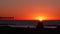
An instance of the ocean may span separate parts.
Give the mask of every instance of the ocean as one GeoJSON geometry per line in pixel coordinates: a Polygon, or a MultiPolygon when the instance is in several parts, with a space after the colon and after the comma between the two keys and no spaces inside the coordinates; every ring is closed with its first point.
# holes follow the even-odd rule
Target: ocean
{"type": "MultiPolygon", "coordinates": [[[[36,28],[36,24],[37,26],[38,22],[41,22],[38,20],[0,20],[0,26],[5,25],[12,27],[29,27],[34,28],[32,27],[36,28]]],[[[44,26],[47,25],[60,25],[60,20],[43,20],[42,22],[44,26]]]]}

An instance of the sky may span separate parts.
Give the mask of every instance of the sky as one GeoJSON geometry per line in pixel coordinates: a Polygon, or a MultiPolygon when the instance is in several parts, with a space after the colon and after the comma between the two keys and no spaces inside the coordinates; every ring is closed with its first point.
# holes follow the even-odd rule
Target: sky
{"type": "Polygon", "coordinates": [[[6,17],[11,16],[15,17],[14,18],[14,19],[19,20],[36,20],[40,19],[41,16],[43,18],[41,19],[50,20],[60,20],[60,0],[0,0],[0,16],[6,17]]]}

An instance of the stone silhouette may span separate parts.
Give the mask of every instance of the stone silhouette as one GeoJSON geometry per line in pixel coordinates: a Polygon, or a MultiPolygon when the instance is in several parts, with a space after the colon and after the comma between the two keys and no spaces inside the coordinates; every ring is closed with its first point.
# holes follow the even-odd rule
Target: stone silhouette
{"type": "Polygon", "coordinates": [[[38,22],[38,23],[36,27],[37,30],[39,30],[43,29],[43,22],[38,22]]]}

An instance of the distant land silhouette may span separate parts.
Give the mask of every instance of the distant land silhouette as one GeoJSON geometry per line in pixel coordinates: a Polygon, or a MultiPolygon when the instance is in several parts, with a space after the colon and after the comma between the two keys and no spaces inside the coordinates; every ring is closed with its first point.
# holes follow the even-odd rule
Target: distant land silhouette
{"type": "Polygon", "coordinates": [[[0,17],[0,20],[14,20],[14,17],[0,17]]]}

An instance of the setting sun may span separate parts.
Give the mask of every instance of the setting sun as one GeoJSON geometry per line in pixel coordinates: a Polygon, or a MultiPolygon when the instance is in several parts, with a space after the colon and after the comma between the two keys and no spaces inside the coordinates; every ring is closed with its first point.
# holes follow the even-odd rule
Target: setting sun
{"type": "Polygon", "coordinates": [[[43,21],[43,19],[38,19],[41,21],[43,21]]]}
{"type": "Polygon", "coordinates": [[[37,17],[34,19],[42,21],[43,20],[47,20],[47,18],[45,17],[37,17]]]}

